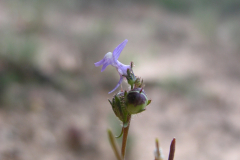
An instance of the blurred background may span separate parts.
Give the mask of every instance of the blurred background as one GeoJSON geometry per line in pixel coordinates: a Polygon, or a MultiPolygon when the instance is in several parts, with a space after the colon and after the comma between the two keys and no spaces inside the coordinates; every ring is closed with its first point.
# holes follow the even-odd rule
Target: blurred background
{"type": "MultiPolygon", "coordinates": [[[[121,131],[120,123],[115,116],[107,99],[111,99],[114,94],[106,94],[115,87],[120,77],[114,68],[109,67],[101,73],[101,68],[94,67],[94,62],[101,60],[106,53],[111,51],[125,39],[129,40],[119,59],[122,63],[129,64],[132,60],[135,64],[134,71],[135,75],[142,77],[146,85],[145,91],[152,102],[146,111],[133,117],[131,124],[127,155],[127,159],[134,159],[145,160],[154,159],[155,138],[159,138],[160,144],[167,160],[171,139],[176,136],[176,152],[175,159],[193,160],[191,159],[206,160],[212,159],[225,160],[229,159],[236,160],[240,159],[240,56],[240,0],[204,0],[198,1],[186,0],[51,0],[0,0],[0,160],[71,160],[94,159],[115,159],[107,137],[107,128],[111,128],[116,136],[121,131]]],[[[127,89],[126,81],[122,88],[127,89]]]]}

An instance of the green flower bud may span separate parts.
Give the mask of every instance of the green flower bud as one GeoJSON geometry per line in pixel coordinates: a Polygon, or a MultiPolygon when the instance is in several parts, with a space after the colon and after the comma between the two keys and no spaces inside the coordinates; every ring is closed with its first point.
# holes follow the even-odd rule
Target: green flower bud
{"type": "Polygon", "coordinates": [[[141,79],[137,77],[134,83],[135,84],[135,88],[142,88],[143,86],[143,80],[141,80],[141,79]]]}
{"type": "Polygon", "coordinates": [[[131,90],[127,93],[126,100],[126,109],[129,114],[136,114],[141,112],[145,110],[146,106],[150,104],[151,102],[151,100],[148,100],[148,99],[143,89],[141,88],[135,88],[131,90]]]}
{"type": "Polygon", "coordinates": [[[126,78],[128,82],[128,83],[131,87],[132,89],[133,87],[133,86],[136,80],[136,78],[132,70],[128,69],[127,70],[127,74],[126,78]]]}

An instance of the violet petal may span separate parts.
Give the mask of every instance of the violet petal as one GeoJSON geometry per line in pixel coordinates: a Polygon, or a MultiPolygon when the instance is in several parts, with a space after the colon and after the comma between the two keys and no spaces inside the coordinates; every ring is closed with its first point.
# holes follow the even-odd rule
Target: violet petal
{"type": "Polygon", "coordinates": [[[113,57],[115,61],[118,60],[119,57],[123,49],[126,45],[128,41],[126,38],[122,43],[115,48],[113,52],[113,57]]]}
{"type": "Polygon", "coordinates": [[[118,83],[113,90],[108,93],[109,94],[116,90],[120,85],[122,83],[123,77],[124,76],[120,76],[120,79],[118,83]]]}
{"type": "Polygon", "coordinates": [[[104,63],[104,59],[103,59],[98,62],[94,63],[96,67],[97,67],[103,64],[104,63]]]}
{"type": "Polygon", "coordinates": [[[102,73],[106,68],[108,65],[113,65],[114,67],[115,63],[113,59],[113,54],[111,52],[107,52],[109,53],[105,54],[104,58],[98,62],[95,63],[96,68],[97,67],[101,65],[103,65],[102,69],[101,70],[102,73]]]}

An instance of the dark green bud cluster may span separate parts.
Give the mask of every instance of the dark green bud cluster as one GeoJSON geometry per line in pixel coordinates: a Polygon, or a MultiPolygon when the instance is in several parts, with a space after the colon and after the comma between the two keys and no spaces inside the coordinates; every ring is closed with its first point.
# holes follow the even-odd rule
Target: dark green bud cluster
{"type": "Polygon", "coordinates": [[[124,126],[127,126],[129,117],[133,114],[136,114],[146,110],[146,106],[150,104],[152,100],[148,100],[148,99],[143,89],[141,88],[135,88],[129,91],[120,92],[113,97],[112,101],[109,100],[109,101],[116,116],[123,122],[124,126]]]}

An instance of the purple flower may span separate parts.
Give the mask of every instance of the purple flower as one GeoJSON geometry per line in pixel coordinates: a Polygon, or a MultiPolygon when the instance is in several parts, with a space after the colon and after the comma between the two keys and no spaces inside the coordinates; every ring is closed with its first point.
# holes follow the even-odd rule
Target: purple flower
{"type": "Polygon", "coordinates": [[[118,61],[118,59],[120,55],[121,52],[127,43],[128,41],[126,38],[121,44],[114,49],[113,53],[109,52],[106,54],[105,55],[103,59],[98,62],[95,63],[96,68],[97,67],[103,65],[101,71],[102,73],[105,70],[108,65],[111,65],[116,68],[120,76],[120,79],[118,83],[115,88],[111,91],[110,90],[109,94],[116,90],[120,85],[122,83],[123,77],[123,76],[127,76],[127,69],[130,69],[131,71],[131,66],[129,65],[125,65],[118,61]]]}

